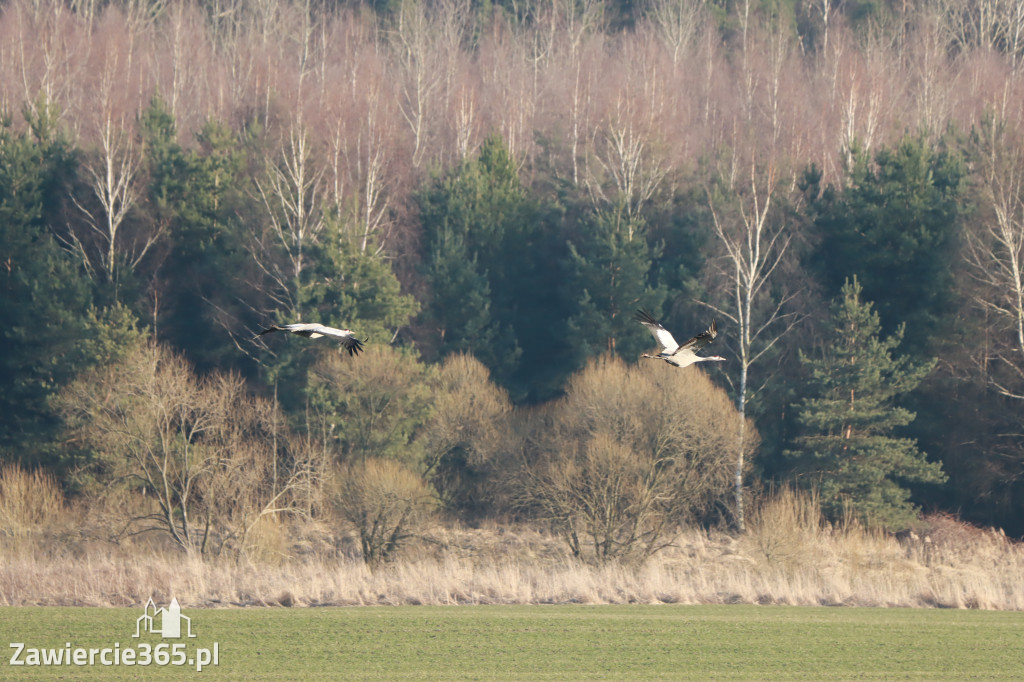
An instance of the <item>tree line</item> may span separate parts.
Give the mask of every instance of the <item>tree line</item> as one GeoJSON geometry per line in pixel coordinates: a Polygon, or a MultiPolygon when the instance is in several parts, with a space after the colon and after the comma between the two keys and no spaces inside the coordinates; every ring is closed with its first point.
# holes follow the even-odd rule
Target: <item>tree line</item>
{"type": "Polygon", "coordinates": [[[952,2],[911,11],[902,5],[653,3],[631,8],[594,2],[485,7],[457,1],[368,7],[323,3],[32,3],[13,0],[0,15],[0,83],[7,105],[0,132],[0,227],[3,245],[1,457],[54,471],[71,495],[107,497],[190,550],[238,541],[266,514],[344,512],[363,534],[364,555],[380,555],[426,507],[467,519],[510,515],[550,522],[577,553],[603,557],[655,551],[672,525],[693,520],[743,526],[744,498],[776,481],[815,487],[827,514],[895,529],[907,528],[920,509],[952,511],[1020,535],[1018,491],[1024,445],[1018,425],[1024,386],[1024,263],[1019,52],[1010,15],[952,2]],[[648,308],[682,339],[717,317],[723,365],[707,372],[632,365],[652,340],[631,314],[648,308]],[[262,324],[302,320],[355,329],[369,350],[352,360],[301,339],[251,338],[262,324]]]}

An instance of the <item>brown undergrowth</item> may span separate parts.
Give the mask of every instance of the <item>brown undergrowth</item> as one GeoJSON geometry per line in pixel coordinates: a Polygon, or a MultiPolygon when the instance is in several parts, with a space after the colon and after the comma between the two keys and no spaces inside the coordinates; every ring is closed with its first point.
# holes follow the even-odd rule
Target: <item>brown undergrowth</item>
{"type": "Polygon", "coordinates": [[[359,538],[341,517],[331,522],[266,516],[252,529],[244,552],[204,558],[186,553],[160,534],[127,535],[112,532],[115,509],[78,502],[70,509],[52,477],[10,466],[0,470],[0,605],[128,606],[174,598],[190,606],[314,606],[318,605],[624,603],[736,603],[967,608],[1024,610],[1024,594],[1018,583],[1024,571],[1024,544],[1010,540],[998,531],[973,527],[945,514],[925,517],[914,531],[899,536],[866,529],[853,522],[834,527],[822,520],[815,497],[785,489],[768,494],[754,507],[747,532],[741,535],[695,528],[680,529],[670,545],[641,563],[581,561],[572,555],[563,539],[536,526],[491,523],[475,528],[443,523],[428,528],[394,560],[370,569],[362,559],[359,538]]]}
{"type": "Polygon", "coordinates": [[[749,532],[741,536],[697,529],[682,529],[673,544],[642,564],[582,562],[571,557],[560,539],[533,527],[494,525],[474,529],[453,525],[435,527],[396,561],[370,571],[359,556],[358,541],[321,524],[306,522],[302,526],[269,525],[255,535],[265,545],[245,557],[203,559],[144,540],[117,545],[47,528],[35,534],[4,535],[0,549],[0,605],[130,606],[177,597],[184,605],[209,607],[427,604],[668,603],[727,603],[1024,609],[1024,595],[1018,587],[1024,564],[1024,548],[996,531],[974,528],[947,516],[927,517],[917,531],[901,538],[856,527],[834,528],[796,508],[783,496],[754,515],[749,532]]]}

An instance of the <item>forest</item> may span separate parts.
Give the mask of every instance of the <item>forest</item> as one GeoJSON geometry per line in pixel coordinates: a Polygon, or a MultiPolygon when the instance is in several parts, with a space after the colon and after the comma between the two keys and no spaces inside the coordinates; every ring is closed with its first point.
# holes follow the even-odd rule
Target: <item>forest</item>
{"type": "Polygon", "coordinates": [[[267,517],[332,518],[354,530],[366,563],[386,561],[429,516],[468,524],[511,519],[549,528],[573,555],[597,561],[650,556],[670,543],[674,529],[691,523],[742,531],[758,501],[778,490],[804,491],[828,520],[902,533],[936,512],[1024,536],[1024,7],[1019,0],[856,1],[814,0],[502,0],[392,0],[366,4],[350,0],[6,0],[0,4],[0,518],[8,532],[36,506],[74,504],[91,537],[117,542],[148,532],[197,555],[245,552],[267,517]],[[647,309],[681,341],[717,323],[712,351],[727,360],[681,369],[638,357],[657,345],[633,314],[647,309]],[[366,349],[351,357],[330,340],[255,334],[270,325],[310,321],[353,330],[366,349]]]}

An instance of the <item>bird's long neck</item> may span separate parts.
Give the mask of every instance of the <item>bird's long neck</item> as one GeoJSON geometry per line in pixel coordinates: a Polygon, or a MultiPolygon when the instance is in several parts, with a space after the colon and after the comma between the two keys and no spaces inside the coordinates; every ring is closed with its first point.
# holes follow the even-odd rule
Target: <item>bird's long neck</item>
{"type": "Polygon", "coordinates": [[[696,358],[696,362],[710,361],[714,361],[716,362],[721,361],[725,361],[726,359],[720,356],[699,356],[696,358]]]}

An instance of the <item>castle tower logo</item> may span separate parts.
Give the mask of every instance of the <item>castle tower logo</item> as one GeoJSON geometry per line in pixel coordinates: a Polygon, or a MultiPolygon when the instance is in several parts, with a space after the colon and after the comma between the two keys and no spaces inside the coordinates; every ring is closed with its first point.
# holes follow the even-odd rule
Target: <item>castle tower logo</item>
{"type": "Polygon", "coordinates": [[[136,632],[132,637],[139,638],[143,632],[160,635],[164,638],[182,638],[182,620],[185,624],[185,631],[188,638],[196,638],[191,629],[191,618],[181,614],[180,605],[175,597],[166,608],[157,608],[151,596],[145,606],[143,615],[138,618],[136,632]]]}

